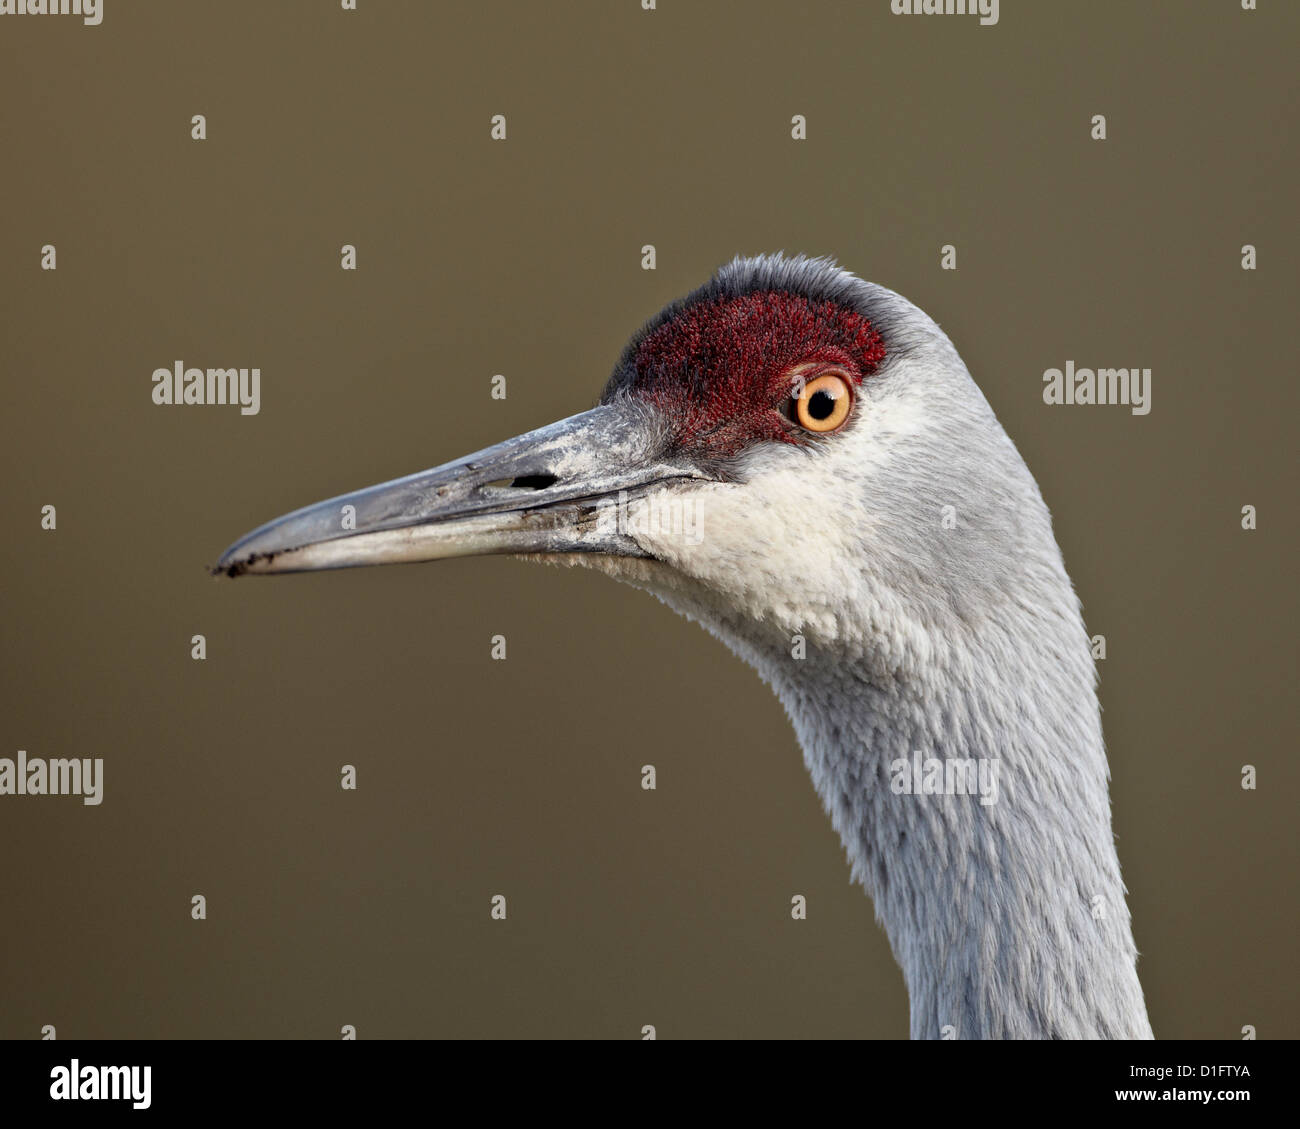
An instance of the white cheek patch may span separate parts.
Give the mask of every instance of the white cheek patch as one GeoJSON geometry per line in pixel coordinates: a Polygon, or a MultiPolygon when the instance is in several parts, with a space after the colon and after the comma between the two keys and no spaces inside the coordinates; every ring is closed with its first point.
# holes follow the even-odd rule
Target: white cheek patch
{"type": "Polygon", "coordinates": [[[861,627],[846,623],[846,613],[867,606],[870,582],[867,565],[877,520],[863,505],[864,485],[875,467],[889,457],[890,443],[921,424],[920,413],[896,397],[881,405],[862,394],[854,410],[863,414],[856,426],[824,441],[820,448],[811,452],[773,444],[756,449],[746,460],[741,484],[708,484],[672,491],[673,512],[649,497],[629,502],[630,532],[639,545],[683,574],[708,587],[747,618],[772,625],[786,635],[799,632],[823,642],[845,641],[843,632],[861,627]]]}

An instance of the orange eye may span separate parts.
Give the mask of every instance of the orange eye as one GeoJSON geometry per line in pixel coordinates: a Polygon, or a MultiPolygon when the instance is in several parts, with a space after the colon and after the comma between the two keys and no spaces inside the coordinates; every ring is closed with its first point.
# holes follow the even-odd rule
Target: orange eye
{"type": "Polygon", "coordinates": [[[852,403],[852,394],[849,381],[842,373],[824,372],[795,392],[792,398],[795,418],[800,425],[811,432],[824,433],[834,431],[841,427],[847,419],[852,403]]]}

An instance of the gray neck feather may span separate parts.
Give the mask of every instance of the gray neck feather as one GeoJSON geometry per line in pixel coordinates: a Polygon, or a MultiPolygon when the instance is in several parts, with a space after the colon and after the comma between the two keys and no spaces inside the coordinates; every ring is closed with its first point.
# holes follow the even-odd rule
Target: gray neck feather
{"type": "Polygon", "coordinates": [[[883,686],[811,657],[796,675],[788,659],[766,669],[795,724],[808,769],[848,853],[855,876],[868,890],[904,974],[910,997],[912,1038],[1151,1038],[1151,1032],[1135,967],[1136,953],[1110,824],[1106,766],[1092,685],[1064,717],[1043,711],[1032,682],[961,686],[940,702],[908,685],[883,686]],[[895,794],[890,763],[913,759],[918,750],[923,758],[996,759],[996,803],[982,804],[978,795],[895,794]]]}

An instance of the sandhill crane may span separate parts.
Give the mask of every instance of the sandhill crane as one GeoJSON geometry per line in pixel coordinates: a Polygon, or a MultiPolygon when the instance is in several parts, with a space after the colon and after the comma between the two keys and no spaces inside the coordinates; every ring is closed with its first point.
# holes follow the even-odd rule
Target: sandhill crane
{"type": "Polygon", "coordinates": [[[913,304],[822,259],[772,255],[737,259],[648,322],[625,347],[597,407],[439,467],[310,506],[263,526],[228,548],[214,571],[239,576],[503,553],[593,567],[649,592],[718,636],[774,688],[793,723],[813,782],[887,934],[909,989],[912,1038],[1151,1038],[1111,824],[1106,761],[1089,639],[1037,485],[944,332],[913,304]]]}

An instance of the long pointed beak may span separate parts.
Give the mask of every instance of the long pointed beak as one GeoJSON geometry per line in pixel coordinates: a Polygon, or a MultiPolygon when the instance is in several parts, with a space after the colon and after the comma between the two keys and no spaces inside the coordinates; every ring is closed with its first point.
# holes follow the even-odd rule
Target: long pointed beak
{"type": "Polygon", "coordinates": [[[659,461],[657,429],[651,419],[620,405],[603,405],[438,467],[296,510],[249,533],[225,550],[213,571],[229,575],[282,573],[488,554],[599,553],[646,557],[617,516],[630,498],[704,474],[688,465],[659,461]]]}

